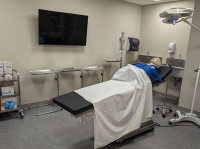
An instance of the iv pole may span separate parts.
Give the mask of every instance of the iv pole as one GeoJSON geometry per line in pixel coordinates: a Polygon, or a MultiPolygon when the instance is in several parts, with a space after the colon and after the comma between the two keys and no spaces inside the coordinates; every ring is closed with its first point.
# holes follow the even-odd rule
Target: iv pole
{"type": "Polygon", "coordinates": [[[126,34],[123,32],[121,33],[122,35],[119,40],[120,40],[120,50],[119,48],[120,56],[120,68],[122,68],[122,60],[123,62],[122,57],[122,53],[125,51],[123,50],[124,44],[126,39],[124,35],[126,34]]]}
{"type": "Polygon", "coordinates": [[[120,60],[111,59],[105,60],[103,61],[110,62],[120,62],[120,68],[122,68],[122,63],[123,59],[122,61],[123,55],[122,55],[124,51],[124,44],[126,39],[125,34],[124,32],[121,32],[121,37],[119,38],[120,44],[120,50],[119,48],[120,56],[120,60]]]}
{"type": "Polygon", "coordinates": [[[120,60],[120,68],[122,68],[122,53],[121,51],[120,60]]]}

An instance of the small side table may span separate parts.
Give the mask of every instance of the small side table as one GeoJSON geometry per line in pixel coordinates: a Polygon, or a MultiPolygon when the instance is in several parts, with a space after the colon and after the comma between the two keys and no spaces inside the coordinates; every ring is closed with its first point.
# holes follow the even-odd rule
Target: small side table
{"type": "Polygon", "coordinates": [[[109,62],[122,62],[120,60],[112,59],[104,59],[104,61],[109,62]]]}
{"type": "MultiPolygon", "coordinates": [[[[53,70],[49,69],[44,69],[46,70],[38,70],[30,71],[30,74],[35,75],[42,75],[51,74],[55,74],[58,76],[54,79],[57,81],[57,96],[59,96],[59,77],[57,72],[53,70]]],[[[62,110],[62,108],[58,108],[57,110],[47,112],[39,114],[36,114],[36,116],[39,116],[48,114],[57,112],[61,110],[62,110]]],[[[47,104],[40,105],[29,107],[28,106],[29,109],[41,107],[51,105],[49,104],[53,104],[53,100],[51,103],[47,104]]],[[[57,107],[56,104],[55,106],[57,107]]]]}
{"type": "Polygon", "coordinates": [[[120,62],[120,69],[122,65],[122,60],[110,59],[105,59],[103,60],[110,63],[111,62],[120,62]]]}
{"type": "Polygon", "coordinates": [[[81,76],[80,76],[82,79],[82,89],[83,87],[83,73],[82,69],[76,68],[63,68],[58,70],[60,70],[60,71],[64,73],[68,72],[79,71],[81,72],[81,76]]]}
{"type": "Polygon", "coordinates": [[[102,74],[101,72],[102,78],[102,83],[103,81],[104,69],[102,67],[96,66],[92,66],[94,67],[87,67],[83,68],[83,70],[88,71],[93,71],[102,70],[102,74]]]}

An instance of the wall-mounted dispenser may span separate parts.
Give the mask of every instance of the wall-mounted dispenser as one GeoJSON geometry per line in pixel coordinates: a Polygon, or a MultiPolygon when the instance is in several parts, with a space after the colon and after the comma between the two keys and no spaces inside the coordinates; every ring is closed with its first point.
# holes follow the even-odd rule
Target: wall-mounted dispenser
{"type": "Polygon", "coordinates": [[[134,38],[130,37],[128,37],[127,44],[127,51],[138,51],[139,50],[139,46],[140,42],[139,39],[134,38]]]}
{"type": "Polygon", "coordinates": [[[174,43],[170,43],[168,49],[169,54],[170,53],[174,53],[175,52],[176,44],[174,43]]]}

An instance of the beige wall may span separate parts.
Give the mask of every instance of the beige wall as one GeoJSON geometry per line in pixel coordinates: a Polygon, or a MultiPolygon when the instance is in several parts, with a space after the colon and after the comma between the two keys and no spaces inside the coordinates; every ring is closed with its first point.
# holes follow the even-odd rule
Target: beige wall
{"type": "MultiPolygon", "coordinates": [[[[176,26],[166,24],[162,23],[162,19],[158,16],[161,12],[170,8],[177,7],[185,7],[194,8],[194,1],[181,1],[179,2],[173,2],[160,4],[144,6],[143,8],[142,17],[141,29],[140,40],[141,41],[139,54],[144,55],[145,55],[148,50],[152,56],[158,56],[163,57],[163,64],[167,63],[166,62],[166,58],[170,56],[177,58],[180,53],[182,55],[182,59],[186,59],[186,56],[189,38],[190,30],[190,26],[184,23],[177,24],[176,26]],[[170,42],[176,43],[177,47],[175,52],[173,55],[169,55],[168,50],[168,46],[170,42]]],[[[170,95],[179,96],[179,92],[175,88],[173,85],[173,79],[170,79],[169,87],[169,91],[168,92],[170,95]]],[[[166,82],[165,84],[158,86],[160,87],[155,87],[154,90],[165,93],[166,87],[166,82]]]]}
{"type": "MultiPolygon", "coordinates": [[[[0,33],[1,34],[0,45],[1,52],[0,57],[0,61],[8,60],[13,62],[13,68],[17,69],[20,73],[21,85],[22,103],[25,104],[48,100],[56,96],[56,82],[54,79],[54,75],[38,76],[31,76],[29,73],[30,70],[45,69],[49,68],[54,70],[65,67],[75,67],[82,68],[88,66],[103,66],[105,70],[104,80],[109,80],[119,68],[119,63],[106,64],[103,59],[113,58],[118,59],[120,55],[118,51],[119,47],[119,37],[121,32],[124,31],[127,37],[129,36],[139,38],[140,32],[142,8],[141,6],[124,2],[119,0],[0,0],[0,18],[1,22],[0,33]],[[38,9],[43,9],[55,11],[87,15],[89,16],[87,42],[87,46],[83,47],[75,46],[42,46],[38,45],[38,9]]],[[[63,94],[72,91],[81,87],[80,72],[75,73],[59,74],[60,78],[60,94],[63,94]]],[[[84,86],[86,86],[101,82],[100,72],[86,72],[84,75],[84,86]]],[[[124,56],[125,60],[122,66],[125,66],[129,60],[133,59],[133,54],[126,55],[125,51],[124,56]]]]}
{"type": "MultiPolygon", "coordinates": [[[[194,70],[198,68],[200,61],[200,31],[199,33],[196,29],[192,28],[191,30],[188,48],[187,55],[187,59],[185,69],[185,73],[184,73],[182,89],[180,99],[179,106],[190,109],[191,108],[194,90],[195,85],[196,81],[197,73],[194,72],[194,70]]],[[[192,23],[200,28],[200,18],[199,20],[200,12],[200,1],[198,0],[197,0],[195,6],[195,15],[193,19],[192,23]]],[[[196,99],[194,109],[199,112],[200,112],[200,82],[198,82],[198,85],[196,99]]]]}

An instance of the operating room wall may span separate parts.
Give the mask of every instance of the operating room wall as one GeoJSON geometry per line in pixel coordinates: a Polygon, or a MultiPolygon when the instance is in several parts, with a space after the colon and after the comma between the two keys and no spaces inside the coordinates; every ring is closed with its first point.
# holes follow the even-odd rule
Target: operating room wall
{"type": "MultiPolygon", "coordinates": [[[[187,62],[186,60],[185,70],[183,78],[183,82],[181,94],[180,99],[179,106],[182,107],[189,109],[191,108],[194,91],[197,75],[197,73],[193,71],[198,68],[200,63],[200,32],[193,28],[191,30],[188,48],[187,53],[187,58],[186,56],[187,62]]],[[[200,28],[200,18],[199,20],[200,14],[200,1],[198,0],[196,0],[195,5],[195,15],[192,22],[194,25],[200,28]]],[[[194,110],[200,112],[200,82],[198,82],[198,86],[196,94],[196,99],[194,105],[194,110]]]]}
{"type": "MultiPolygon", "coordinates": [[[[19,71],[20,76],[22,104],[26,104],[49,100],[57,95],[56,83],[54,74],[46,75],[32,76],[29,72],[30,70],[47,69],[52,69],[59,72],[60,90],[60,94],[64,94],[72,91],[81,88],[81,83],[80,72],[60,73],[58,69],[61,68],[70,68],[75,67],[80,68],[92,66],[102,66],[104,69],[104,81],[109,80],[119,68],[119,63],[107,63],[102,60],[107,59],[120,59],[119,46],[119,38],[122,31],[125,31],[127,37],[129,36],[139,38],[140,32],[142,9],[142,7],[138,5],[124,2],[120,0],[0,0],[0,27],[0,35],[1,33],[0,46],[1,52],[0,57],[0,61],[11,61],[13,64],[13,68],[19,71]],[[54,11],[87,15],[89,16],[87,40],[87,46],[62,46],[38,45],[38,9],[44,9],[54,11]]],[[[101,71],[97,71],[93,72],[84,72],[84,86],[95,84],[101,82],[101,71]]],[[[123,66],[127,65],[128,62],[138,55],[124,52],[123,57],[123,66]]]]}
{"type": "MultiPolygon", "coordinates": [[[[165,10],[176,7],[185,7],[194,8],[194,5],[195,1],[192,0],[188,1],[173,2],[160,4],[144,6],[143,8],[142,15],[141,31],[140,38],[141,43],[140,46],[139,55],[147,55],[146,52],[149,51],[150,55],[153,56],[158,56],[163,58],[162,63],[166,65],[166,59],[167,57],[171,57],[178,58],[178,55],[181,54],[181,58],[185,60],[187,52],[190,32],[191,27],[185,23],[180,23],[175,26],[167,24],[162,23],[163,19],[159,17],[159,14],[165,10]],[[174,54],[169,54],[168,51],[168,47],[169,43],[176,43],[176,47],[175,52],[174,54]]],[[[173,85],[174,78],[170,78],[169,83],[168,94],[175,96],[179,96],[179,92],[173,85]]],[[[154,90],[158,92],[165,93],[166,89],[166,84],[167,83],[163,84],[158,87],[154,87],[154,90]]],[[[179,88],[181,87],[181,84],[176,87],[179,88]]]]}

